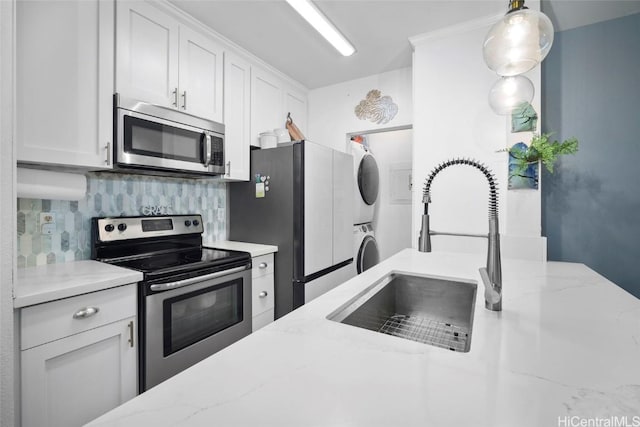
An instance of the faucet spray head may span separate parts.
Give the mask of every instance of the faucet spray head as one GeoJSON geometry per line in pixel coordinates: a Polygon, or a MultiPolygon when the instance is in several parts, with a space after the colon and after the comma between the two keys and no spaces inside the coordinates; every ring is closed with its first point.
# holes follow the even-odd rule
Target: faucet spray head
{"type": "MultiPolygon", "coordinates": [[[[418,241],[418,250],[421,252],[431,252],[431,237],[429,225],[429,216],[426,211],[422,216],[421,228],[418,241]]],[[[427,206],[425,203],[425,208],[427,206]]]]}

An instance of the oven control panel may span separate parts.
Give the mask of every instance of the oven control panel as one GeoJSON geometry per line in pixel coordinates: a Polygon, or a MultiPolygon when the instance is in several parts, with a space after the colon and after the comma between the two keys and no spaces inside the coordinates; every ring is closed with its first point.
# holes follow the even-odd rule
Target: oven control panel
{"type": "Polygon", "coordinates": [[[177,215],[175,216],[122,217],[94,218],[93,222],[94,230],[97,234],[98,240],[104,242],[152,237],[173,236],[188,234],[199,234],[203,233],[203,228],[201,215],[177,215]]]}

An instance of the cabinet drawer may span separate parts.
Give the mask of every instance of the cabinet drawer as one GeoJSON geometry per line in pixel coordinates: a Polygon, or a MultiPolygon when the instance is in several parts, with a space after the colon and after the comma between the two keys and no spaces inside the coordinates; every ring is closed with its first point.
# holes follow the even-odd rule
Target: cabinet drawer
{"type": "Polygon", "coordinates": [[[24,308],[21,311],[21,351],[29,348],[82,332],[129,317],[135,316],[137,308],[136,284],[128,285],[86,294],[24,308]],[[82,317],[82,310],[89,312],[91,308],[99,309],[95,314],[82,317]]]}
{"type": "Polygon", "coordinates": [[[252,266],[253,264],[252,273],[252,277],[254,278],[274,273],[274,254],[267,254],[265,255],[259,256],[252,258],[252,266]]]}
{"type": "Polygon", "coordinates": [[[269,309],[274,307],[274,275],[268,275],[266,276],[262,276],[258,278],[252,279],[252,316],[255,316],[269,309]]]}

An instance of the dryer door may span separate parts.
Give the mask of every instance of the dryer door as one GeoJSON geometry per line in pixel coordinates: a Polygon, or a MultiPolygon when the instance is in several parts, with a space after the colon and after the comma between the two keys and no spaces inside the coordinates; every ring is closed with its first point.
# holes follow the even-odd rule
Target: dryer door
{"type": "Polygon", "coordinates": [[[363,239],[362,243],[358,252],[356,264],[357,274],[359,274],[375,265],[379,263],[379,253],[377,244],[376,239],[372,236],[368,235],[363,239]]]}
{"type": "Polygon", "coordinates": [[[379,172],[377,164],[373,156],[367,153],[362,158],[358,166],[357,177],[358,188],[362,198],[367,205],[373,205],[377,199],[379,188],[379,172]]]}

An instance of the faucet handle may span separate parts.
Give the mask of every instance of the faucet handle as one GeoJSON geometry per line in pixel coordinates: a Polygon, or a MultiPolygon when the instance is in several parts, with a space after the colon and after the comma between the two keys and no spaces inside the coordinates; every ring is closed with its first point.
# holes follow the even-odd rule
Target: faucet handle
{"type": "Polygon", "coordinates": [[[495,311],[501,311],[501,301],[502,297],[501,292],[501,288],[496,284],[492,283],[486,268],[484,267],[479,269],[480,275],[484,284],[485,290],[484,294],[485,298],[485,306],[489,309],[495,311]]]}

